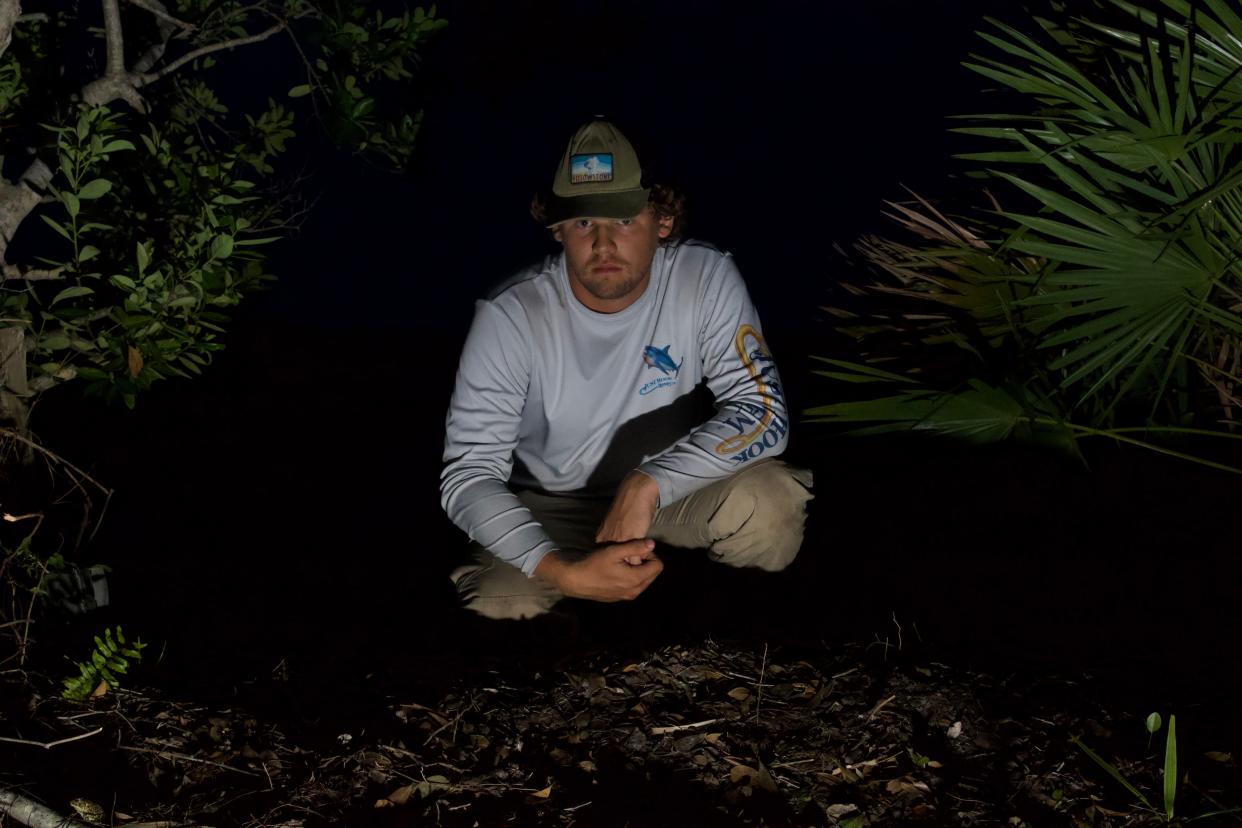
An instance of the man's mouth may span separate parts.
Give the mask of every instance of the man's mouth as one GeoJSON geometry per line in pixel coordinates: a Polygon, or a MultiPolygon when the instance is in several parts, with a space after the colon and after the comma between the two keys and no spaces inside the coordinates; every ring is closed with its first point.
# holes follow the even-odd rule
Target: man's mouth
{"type": "Polygon", "coordinates": [[[604,264],[599,264],[591,267],[591,271],[597,273],[608,273],[621,271],[622,269],[621,265],[613,263],[606,263],[604,264]]]}

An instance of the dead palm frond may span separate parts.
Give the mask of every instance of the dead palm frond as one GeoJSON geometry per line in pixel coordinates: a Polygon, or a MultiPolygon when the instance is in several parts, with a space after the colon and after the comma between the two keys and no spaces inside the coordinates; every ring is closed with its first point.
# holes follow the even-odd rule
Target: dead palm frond
{"type": "MultiPolygon", "coordinates": [[[[972,116],[957,132],[1001,144],[1003,148],[965,154],[997,187],[1006,186],[1022,209],[1006,213],[992,198],[993,212],[976,222],[949,217],[925,199],[887,206],[913,242],[868,238],[856,246],[878,279],[855,291],[873,296],[882,313],[863,313],[842,328],[862,342],[863,361],[929,384],[945,395],[980,393],[979,380],[1004,389],[1029,418],[1050,416],[1070,428],[1199,427],[1207,431],[1233,424],[1238,413],[1237,352],[1242,334],[1242,17],[1225,0],[1108,0],[1099,19],[1078,18],[1058,28],[1051,45],[998,22],[983,37],[997,52],[972,58],[966,65],[1030,101],[1026,112],[972,116]],[[957,378],[933,376],[920,361],[937,362],[940,345],[973,353],[978,359],[957,378]]],[[[864,411],[827,406],[807,413],[840,421],[864,411]]],[[[885,406],[869,405],[866,414],[881,415],[885,406]]],[[[913,411],[904,397],[889,404],[913,411]]]]}

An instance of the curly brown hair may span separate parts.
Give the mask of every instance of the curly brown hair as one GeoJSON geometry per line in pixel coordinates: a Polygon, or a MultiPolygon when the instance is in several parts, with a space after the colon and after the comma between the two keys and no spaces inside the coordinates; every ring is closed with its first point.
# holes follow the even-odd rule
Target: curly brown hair
{"type": "MultiPolygon", "coordinates": [[[[684,195],[671,185],[651,184],[648,202],[657,219],[673,218],[671,233],[663,242],[667,243],[684,237],[686,222],[686,200],[684,195]]],[[[530,206],[530,214],[539,224],[547,226],[547,206],[543,194],[536,194],[532,199],[530,206]]]]}

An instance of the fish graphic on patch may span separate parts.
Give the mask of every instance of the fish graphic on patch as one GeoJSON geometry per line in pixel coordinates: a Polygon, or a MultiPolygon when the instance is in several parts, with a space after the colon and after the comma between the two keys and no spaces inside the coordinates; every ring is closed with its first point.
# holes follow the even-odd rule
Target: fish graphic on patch
{"type": "Polygon", "coordinates": [[[669,352],[671,344],[661,349],[651,345],[645,346],[643,354],[643,362],[649,368],[653,367],[658,369],[666,376],[671,373],[676,377],[679,373],[682,363],[675,363],[669,352]]]}

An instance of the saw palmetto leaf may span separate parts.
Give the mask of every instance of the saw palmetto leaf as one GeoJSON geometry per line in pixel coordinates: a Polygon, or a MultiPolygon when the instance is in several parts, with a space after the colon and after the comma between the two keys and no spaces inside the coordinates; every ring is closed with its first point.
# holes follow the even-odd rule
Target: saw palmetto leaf
{"type": "Polygon", "coordinates": [[[1015,113],[972,116],[957,132],[994,145],[958,157],[987,167],[977,173],[1008,189],[1021,209],[1005,212],[990,191],[992,215],[952,219],[925,200],[890,205],[890,214],[916,242],[866,238],[856,247],[878,278],[872,284],[848,289],[875,302],[869,312],[851,313],[840,329],[858,338],[862,362],[891,376],[865,376],[843,364],[826,373],[835,380],[895,393],[808,410],[813,418],[864,426],[860,430],[924,430],[982,440],[1015,433],[1036,420],[1063,424],[1079,436],[1122,435],[1117,426],[1160,427],[1159,416],[1178,428],[1197,421],[1229,426],[1242,421],[1228,356],[1242,351],[1242,14],[1232,0],[1104,0],[1086,15],[1039,23],[1052,42],[995,21],[982,36],[993,52],[972,57],[965,65],[1030,102],[1015,113]],[[917,379],[923,387],[899,387],[892,376],[917,379]],[[1025,411],[1020,400],[1039,399],[1040,412],[1025,411]]]}
{"type": "MultiPolygon", "coordinates": [[[[1023,415],[1022,405],[1006,392],[974,380],[958,391],[944,392],[922,389],[906,391],[890,397],[856,402],[844,402],[807,409],[804,413],[811,422],[843,423],[874,423],[859,432],[872,433],[908,431],[932,433],[957,438],[970,443],[993,443],[1007,438],[1023,415]]],[[[867,366],[855,366],[855,370],[865,370],[867,366]]]]}

